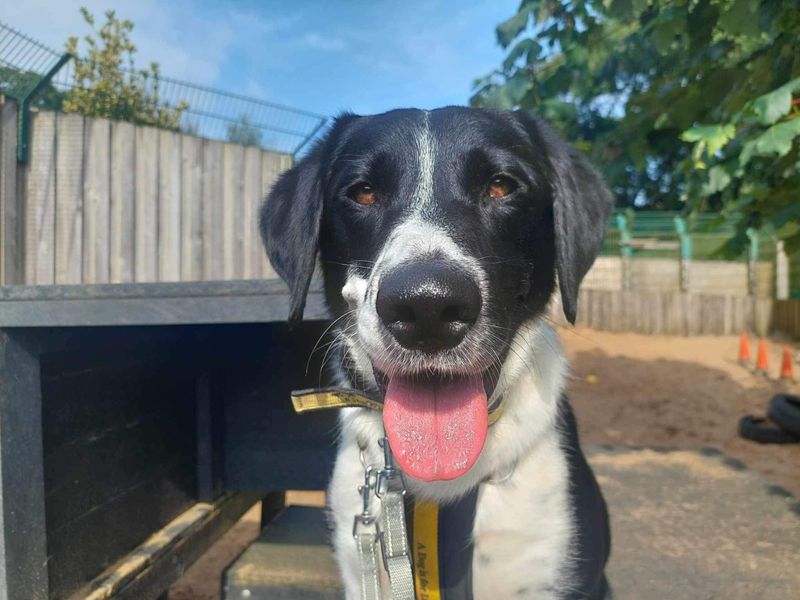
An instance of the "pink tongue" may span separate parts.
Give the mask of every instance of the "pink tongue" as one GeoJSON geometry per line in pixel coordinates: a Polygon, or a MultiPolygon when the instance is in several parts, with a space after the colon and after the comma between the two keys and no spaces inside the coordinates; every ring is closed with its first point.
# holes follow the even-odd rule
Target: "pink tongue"
{"type": "Polygon", "coordinates": [[[488,426],[487,396],[480,375],[460,378],[444,378],[440,380],[414,380],[403,377],[390,378],[384,401],[383,421],[393,454],[400,468],[408,475],[426,481],[455,479],[470,469],[477,459],[485,442],[488,426]]]}

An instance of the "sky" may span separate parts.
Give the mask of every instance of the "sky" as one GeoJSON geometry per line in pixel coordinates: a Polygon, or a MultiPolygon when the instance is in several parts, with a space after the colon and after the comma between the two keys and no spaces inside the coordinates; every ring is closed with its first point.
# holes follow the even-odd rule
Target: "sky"
{"type": "Polygon", "coordinates": [[[164,75],[259,98],[330,116],[346,110],[365,115],[400,107],[433,108],[446,105],[468,103],[473,80],[500,66],[503,54],[495,39],[494,26],[514,14],[520,0],[429,1],[415,0],[264,1],[248,0],[173,0],[168,2],[153,0],[6,0],[0,20],[60,51],[68,36],[89,32],[78,11],[84,5],[97,16],[109,8],[136,23],[132,38],[138,48],[137,63],[142,66],[157,60],[164,75]]]}

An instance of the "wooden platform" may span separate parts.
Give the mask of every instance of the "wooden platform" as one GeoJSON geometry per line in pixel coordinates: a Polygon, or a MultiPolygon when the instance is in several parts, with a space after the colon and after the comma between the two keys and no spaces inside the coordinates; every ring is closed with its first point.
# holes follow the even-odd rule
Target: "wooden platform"
{"type": "Polygon", "coordinates": [[[292,506],[287,508],[265,529],[260,538],[245,551],[225,573],[223,583],[224,597],[229,599],[274,600],[341,600],[344,596],[336,567],[328,543],[328,532],[323,509],[298,506],[292,506]]]}
{"type": "MultiPolygon", "coordinates": [[[[612,557],[607,570],[616,600],[672,600],[710,598],[776,600],[797,597],[800,581],[797,559],[800,554],[800,510],[797,500],[746,470],[741,464],[714,452],[592,448],[587,452],[609,505],[612,523],[612,557]]],[[[270,598],[329,599],[342,597],[334,565],[327,543],[327,531],[321,509],[291,507],[227,570],[224,582],[226,600],[245,598],[257,600],[270,598]]]]}

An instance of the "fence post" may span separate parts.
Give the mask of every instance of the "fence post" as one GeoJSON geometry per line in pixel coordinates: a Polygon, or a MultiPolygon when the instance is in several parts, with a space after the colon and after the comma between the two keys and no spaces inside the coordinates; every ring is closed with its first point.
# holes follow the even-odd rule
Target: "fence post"
{"type": "Polygon", "coordinates": [[[757,263],[759,255],[759,239],[758,232],[752,227],[746,230],[746,234],[750,242],[748,256],[748,294],[754,297],[757,295],[757,263]]]}
{"type": "Polygon", "coordinates": [[[691,237],[688,233],[687,226],[685,219],[681,217],[674,217],[674,223],[680,242],[680,287],[682,292],[689,292],[689,273],[690,263],[692,256],[692,246],[691,237]]]}
{"type": "Polygon", "coordinates": [[[775,275],[776,276],[775,287],[775,298],[781,300],[789,299],[789,264],[787,255],[785,251],[784,241],[778,240],[776,244],[775,275]]]}
{"type": "Polygon", "coordinates": [[[620,232],[620,239],[619,243],[622,263],[622,286],[623,290],[629,290],[631,287],[631,261],[632,255],[631,234],[627,217],[623,214],[619,213],[615,215],[616,226],[620,232]]]}

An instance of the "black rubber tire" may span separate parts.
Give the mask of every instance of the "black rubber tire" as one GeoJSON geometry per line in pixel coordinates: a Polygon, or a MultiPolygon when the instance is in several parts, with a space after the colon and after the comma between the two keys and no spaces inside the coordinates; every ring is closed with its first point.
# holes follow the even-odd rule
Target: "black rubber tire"
{"type": "Polygon", "coordinates": [[[781,444],[796,443],[800,442],[800,437],[794,435],[776,426],[769,425],[767,419],[753,416],[754,415],[746,415],[741,418],[739,422],[739,435],[744,438],[758,443],[767,444],[781,444]]]}
{"type": "Polygon", "coordinates": [[[778,425],[784,430],[792,435],[800,437],[800,397],[787,394],[780,394],[774,396],[770,401],[767,413],[770,419],[778,425]]]}

